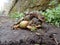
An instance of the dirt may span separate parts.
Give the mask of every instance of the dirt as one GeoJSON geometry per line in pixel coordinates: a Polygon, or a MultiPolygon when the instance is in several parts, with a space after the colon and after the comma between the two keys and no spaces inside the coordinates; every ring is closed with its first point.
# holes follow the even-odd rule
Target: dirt
{"type": "Polygon", "coordinates": [[[38,31],[32,32],[27,29],[24,29],[12,30],[11,26],[17,21],[13,20],[6,16],[0,16],[0,45],[3,45],[1,44],[6,45],[60,45],[59,42],[60,44],[60,28],[58,28],[54,26],[47,23],[44,23],[41,29],[36,30],[38,31]],[[54,33],[54,39],[56,40],[53,40],[53,36],[52,36],[54,33]]]}

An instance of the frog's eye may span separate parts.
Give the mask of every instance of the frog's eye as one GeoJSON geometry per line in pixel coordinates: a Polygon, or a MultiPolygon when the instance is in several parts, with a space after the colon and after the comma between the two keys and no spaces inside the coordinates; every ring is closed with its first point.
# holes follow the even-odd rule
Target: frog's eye
{"type": "Polygon", "coordinates": [[[38,19],[39,22],[42,22],[40,21],[42,20],[38,19]]]}
{"type": "Polygon", "coordinates": [[[42,18],[43,19],[45,19],[43,15],[42,18]]]}

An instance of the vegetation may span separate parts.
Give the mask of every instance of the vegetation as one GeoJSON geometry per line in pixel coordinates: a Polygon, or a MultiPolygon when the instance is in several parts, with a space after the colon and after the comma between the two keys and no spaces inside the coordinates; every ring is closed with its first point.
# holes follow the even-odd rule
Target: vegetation
{"type": "Polygon", "coordinates": [[[58,6],[52,9],[46,9],[46,11],[45,12],[41,12],[46,18],[46,22],[53,24],[58,27],[60,26],[60,3],[58,6]]]}
{"type": "Polygon", "coordinates": [[[9,16],[12,18],[20,18],[24,17],[24,14],[22,13],[14,12],[16,13],[11,13],[9,16]]]}

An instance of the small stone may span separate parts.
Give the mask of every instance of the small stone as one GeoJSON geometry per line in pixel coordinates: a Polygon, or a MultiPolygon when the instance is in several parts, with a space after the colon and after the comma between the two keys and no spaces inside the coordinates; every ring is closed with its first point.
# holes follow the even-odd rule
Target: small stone
{"type": "Polygon", "coordinates": [[[38,45],[40,44],[36,44],[34,45],[38,45]]]}
{"type": "Polygon", "coordinates": [[[37,35],[40,35],[40,33],[36,32],[37,35]]]}

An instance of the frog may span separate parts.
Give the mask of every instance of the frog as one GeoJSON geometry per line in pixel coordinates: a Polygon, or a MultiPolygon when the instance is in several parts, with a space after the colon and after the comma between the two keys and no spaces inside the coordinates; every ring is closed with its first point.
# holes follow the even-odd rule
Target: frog
{"type": "Polygon", "coordinates": [[[21,19],[15,24],[12,26],[13,31],[15,29],[20,29],[21,27],[20,26],[21,22],[26,21],[24,22],[28,22],[27,23],[25,28],[32,30],[29,28],[32,27],[30,28],[35,27],[37,29],[42,26],[42,25],[45,21],[45,17],[39,13],[35,12],[30,12],[26,14],[25,12],[25,17],[21,19]]]}

